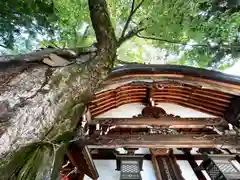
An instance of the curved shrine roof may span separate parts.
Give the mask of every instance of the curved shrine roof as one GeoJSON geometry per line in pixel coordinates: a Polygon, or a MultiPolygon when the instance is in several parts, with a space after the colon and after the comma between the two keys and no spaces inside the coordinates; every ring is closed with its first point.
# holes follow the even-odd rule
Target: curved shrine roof
{"type": "Polygon", "coordinates": [[[95,94],[95,96],[89,105],[93,117],[101,114],[107,111],[122,105],[132,103],[145,103],[147,98],[151,97],[156,102],[164,102],[176,104],[190,108],[219,117],[223,117],[233,100],[240,95],[240,76],[234,76],[211,70],[175,65],[139,65],[127,65],[116,68],[112,71],[107,79],[103,84],[103,88],[95,94]],[[151,95],[148,94],[151,89],[151,95]]]}

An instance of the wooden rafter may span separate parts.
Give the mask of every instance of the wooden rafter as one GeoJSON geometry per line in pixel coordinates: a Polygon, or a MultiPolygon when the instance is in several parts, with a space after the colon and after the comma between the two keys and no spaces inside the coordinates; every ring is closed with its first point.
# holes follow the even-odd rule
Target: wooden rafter
{"type": "MultiPolygon", "coordinates": [[[[106,151],[106,149],[97,149],[99,150],[103,150],[98,153],[92,153],[91,155],[94,160],[115,160],[116,158],[116,157],[115,153],[110,151],[106,151]]],[[[177,154],[173,155],[175,156],[177,160],[188,160],[188,157],[183,154],[177,154]]],[[[195,154],[191,156],[196,160],[203,160],[204,158],[205,157],[201,154],[195,154]]],[[[151,154],[138,154],[144,156],[144,160],[151,160],[152,156],[151,154]]]]}
{"type": "Polygon", "coordinates": [[[190,153],[191,149],[182,149],[182,152],[183,150],[185,157],[186,155],[187,160],[192,168],[195,174],[199,180],[206,180],[206,178],[202,172],[202,171],[198,169],[199,166],[198,165],[192,154],[190,153]]]}
{"type": "Polygon", "coordinates": [[[202,112],[207,113],[214,115],[218,117],[224,117],[224,114],[229,106],[231,101],[234,96],[229,94],[214,90],[209,89],[205,89],[197,86],[192,86],[184,84],[175,84],[170,81],[162,84],[159,81],[158,87],[153,83],[141,83],[139,84],[131,83],[120,86],[116,88],[101,92],[96,94],[94,99],[90,102],[90,109],[93,116],[94,117],[102,113],[125,104],[132,103],[146,103],[146,99],[152,98],[153,102],[160,103],[162,102],[178,104],[186,107],[195,109],[202,112]]]}

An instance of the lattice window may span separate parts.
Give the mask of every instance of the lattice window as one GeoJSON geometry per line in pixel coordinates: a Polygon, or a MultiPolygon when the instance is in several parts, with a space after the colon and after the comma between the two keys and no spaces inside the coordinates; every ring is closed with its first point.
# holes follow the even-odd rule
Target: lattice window
{"type": "Polygon", "coordinates": [[[136,161],[121,161],[121,171],[120,180],[141,180],[140,170],[139,163],[136,161]]]}
{"type": "Polygon", "coordinates": [[[216,163],[216,164],[220,170],[221,171],[224,173],[237,173],[237,171],[232,164],[228,163],[216,163]]]}
{"type": "Polygon", "coordinates": [[[207,160],[203,161],[201,165],[206,171],[212,180],[239,180],[240,178],[240,169],[233,164],[232,162],[235,157],[236,156],[224,155],[209,155],[207,160]]]}
{"type": "Polygon", "coordinates": [[[220,177],[222,174],[220,170],[216,165],[214,162],[211,162],[206,169],[206,170],[208,174],[211,178],[212,179],[214,180],[220,177]]]}

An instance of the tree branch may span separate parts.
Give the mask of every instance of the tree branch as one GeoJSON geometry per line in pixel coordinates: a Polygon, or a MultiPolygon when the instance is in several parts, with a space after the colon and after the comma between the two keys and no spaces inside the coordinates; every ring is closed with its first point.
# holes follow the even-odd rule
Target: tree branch
{"type": "Polygon", "coordinates": [[[45,57],[52,53],[61,56],[67,56],[70,58],[75,58],[81,55],[83,55],[91,53],[95,51],[95,49],[91,46],[89,47],[78,47],[70,49],[62,49],[56,48],[58,49],[52,48],[46,48],[38,51],[32,52],[26,54],[12,55],[8,55],[0,56],[0,63],[4,62],[13,61],[24,61],[29,62],[36,61],[40,61],[45,57]]]}
{"type": "Polygon", "coordinates": [[[120,39],[123,37],[124,37],[126,31],[130,22],[133,15],[135,3],[135,0],[132,0],[132,3],[130,13],[126,22],[123,29],[120,39]]]}
{"type": "Polygon", "coordinates": [[[131,10],[129,16],[125,24],[120,38],[119,39],[120,42],[122,38],[123,40],[125,35],[127,29],[128,29],[129,24],[133,16],[140,7],[144,1],[145,0],[143,0],[137,5],[135,9],[134,8],[135,4],[135,0],[132,1],[131,10]]]}
{"type": "Polygon", "coordinates": [[[97,41],[97,45],[99,49],[117,49],[113,46],[116,46],[117,42],[115,34],[109,15],[108,11],[107,6],[106,0],[88,0],[89,7],[91,20],[93,28],[94,29],[97,41]]]}
{"type": "MultiPolygon", "coordinates": [[[[186,45],[194,47],[198,47],[213,48],[210,45],[206,44],[188,44],[187,42],[185,43],[178,41],[164,39],[156,37],[152,37],[140,35],[141,34],[137,33],[136,36],[140,38],[152,40],[161,41],[166,42],[172,44],[184,45],[184,46],[186,45]]],[[[236,49],[240,49],[240,46],[238,45],[231,45],[219,44],[216,46],[220,49],[222,47],[226,49],[230,49],[234,48],[236,49]]]]}
{"type": "Polygon", "coordinates": [[[140,32],[144,30],[146,28],[142,28],[140,29],[134,29],[130,31],[123,37],[118,40],[118,47],[127,40],[135,36],[140,32]]]}
{"type": "Polygon", "coordinates": [[[0,47],[7,49],[7,46],[6,46],[2,44],[0,44],[0,47]]]}
{"type": "Polygon", "coordinates": [[[82,38],[86,38],[88,33],[88,31],[90,27],[90,25],[87,25],[87,26],[84,31],[82,38]]]}
{"type": "Polygon", "coordinates": [[[160,41],[166,42],[172,44],[185,45],[194,46],[198,47],[196,46],[201,47],[209,47],[209,45],[199,44],[194,44],[190,45],[192,44],[183,43],[179,41],[169,40],[155,37],[151,37],[140,35],[138,34],[140,33],[136,34],[137,37],[145,39],[160,41]]]}
{"type": "Polygon", "coordinates": [[[129,62],[118,59],[117,58],[116,63],[123,64],[143,64],[145,63],[133,62],[129,62]]]}

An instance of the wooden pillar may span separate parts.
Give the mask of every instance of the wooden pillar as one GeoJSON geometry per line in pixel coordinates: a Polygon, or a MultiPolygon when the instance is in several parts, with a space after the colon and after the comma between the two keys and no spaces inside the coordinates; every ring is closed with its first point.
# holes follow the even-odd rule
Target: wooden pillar
{"type": "Polygon", "coordinates": [[[181,171],[176,161],[176,159],[174,156],[172,149],[150,149],[150,151],[152,155],[152,161],[155,172],[157,179],[158,180],[172,179],[177,180],[185,180],[183,179],[181,171]]]}
{"type": "Polygon", "coordinates": [[[163,177],[162,176],[159,165],[158,164],[156,157],[159,156],[167,155],[168,153],[168,149],[162,148],[163,149],[158,148],[160,149],[149,149],[151,153],[152,157],[152,161],[153,167],[155,171],[155,173],[157,180],[162,180],[163,177]]]}
{"type": "Polygon", "coordinates": [[[236,158],[235,158],[238,163],[240,164],[240,155],[236,155],[236,158]]]}
{"type": "Polygon", "coordinates": [[[77,167],[78,171],[89,176],[90,177],[95,180],[96,179],[99,177],[97,170],[91,156],[89,151],[88,148],[81,143],[73,142],[75,143],[71,143],[68,148],[67,155],[72,164],[76,167],[77,167]]]}
{"type": "Polygon", "coordinates": [[[152,106],[152,104],[153,106],[152,101],[154,101],[153,97],[154,95],[154,88],[150,87],[147,87],[146,92],[146,102],[147,106],[152,106]]]}
{"type": "Polygon", "coordinates": [[[172,149],[171,148],[170,155],[170,160],[174,171],[175,175],[179,177],[179,179],[184,179],[182,175],[181,169],[180,168],[178,164],[177,163],[177,159],[174,154],[172,149]]]}
{"type": "Polygon", "coordinates": [[[136,154],[135,153],[135,151],[136,151],[140,148],[124,148],[125,151],[127,151],[127,154],[132,155],[136,154]]]}
{"type": "Polygon", "coordinates": [[[234,126],[240,127],[240,98],[238,95],[237,97],[233,99],[230,105],[227,109],[225,115],[224,113],[224,117],[228,123],[232,124],[234,126]]]}
{"type": "Polygon", "coordinates": [[[84,175],[84,173],[80,173],[78,179],[79,180],[84,180],[85,173],[84,175]]]}
{"type": "Polygon", "coordinates": [[[191,154],[191,152],[190,154],[191,148],[183,148],[185,149],[181,149],[184,153],[187,159],[195,174],[199,180],[206,180],[206,178],[202,172],[199,168],[199,167],[194,158],[191,154]]]}

